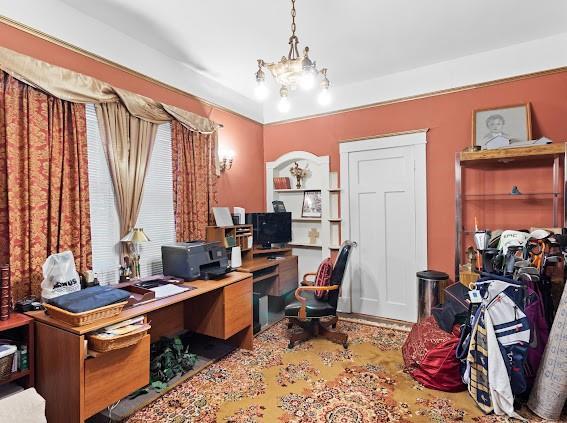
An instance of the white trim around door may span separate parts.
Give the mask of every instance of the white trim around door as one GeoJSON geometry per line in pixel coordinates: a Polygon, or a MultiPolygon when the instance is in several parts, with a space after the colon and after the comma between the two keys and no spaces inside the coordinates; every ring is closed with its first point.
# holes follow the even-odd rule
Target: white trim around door
{"type": "MultiPolygon", "coordinates": [[[[340,144],[340,173],[341,185],[343,190],[341,195],[342,239],[346,240],[359,241],[351,238],[351,218],[349,181],[351,180],[350,169],[351,154],[380,150],[385,151],[393,151],[402,147],[409,147],[413,158],[414,220],[413,225],[415,233],[412,238],[415,240],[414,259],[410,261],[415,268],[410,270],[414,273],[427,268],[427,221],[426,166],[426,139],[427,129],[424,130],[395,134],[357,141],[344,142],[340,144]]],[[[345,312],[353,312],[352,286],[351,282],[353,267],[352,262],[343,283],[342,295],[339,301],[339,310],[345,312]]],[[[410,306],[415,308],[415,313],[409,313],[409,320],[415,321],[417,317],[417,282],[415,288],[415,304],[410,306]]]]}

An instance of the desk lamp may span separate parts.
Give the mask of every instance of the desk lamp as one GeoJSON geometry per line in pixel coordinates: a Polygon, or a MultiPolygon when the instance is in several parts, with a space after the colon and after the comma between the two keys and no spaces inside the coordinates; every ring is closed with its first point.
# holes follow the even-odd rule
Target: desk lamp
{"type": "Polygon", "coordinates": [[[131,243],[133,247],[134,254],[132,258],[133,263],[133,267],[134,277],[140,278],[140,244],[151,241],[142,228],[132,228],[121,240],[122,242],[131,243]]]}

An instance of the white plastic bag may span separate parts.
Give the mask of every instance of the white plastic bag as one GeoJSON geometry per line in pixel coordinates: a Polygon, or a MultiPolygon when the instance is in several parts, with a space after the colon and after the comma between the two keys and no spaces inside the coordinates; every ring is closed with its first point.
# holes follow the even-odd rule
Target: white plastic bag
{"type": "Polygon", "coordinates": [[[60,253],[50,255],[42,266],[44,279],[41,285],[42,291],[42,298],[44,301],[61,295],[77,291],[81,288],[79,275],[76,270],[73,255],[71,251],[65,251],[60,253]]]}

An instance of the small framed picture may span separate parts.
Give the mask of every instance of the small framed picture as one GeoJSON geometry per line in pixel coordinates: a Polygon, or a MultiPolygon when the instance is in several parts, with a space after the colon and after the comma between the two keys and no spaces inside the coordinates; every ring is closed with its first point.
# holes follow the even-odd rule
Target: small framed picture
{"type": "Polygon", "coordinates": [[[515,143],[524,143],[532,138],[531,129],[531,124],[530,103],[495,108],[475,110],[473,112],[473,146],[479,147],[483,150],[513,147],[515,143]]]}
{"type": "Polygon", "coordinates": [[[302,211],[302,217],[315,217],[317,218],[322,216],[321,191],[305,191],[304,194],[303,204],[302,211]]]}

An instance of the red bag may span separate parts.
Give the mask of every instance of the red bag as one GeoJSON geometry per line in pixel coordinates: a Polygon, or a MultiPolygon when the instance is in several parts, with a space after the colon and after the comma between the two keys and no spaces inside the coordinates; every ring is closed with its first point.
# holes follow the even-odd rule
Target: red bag
{"type": "Polygon", "coordinates": [[[414,325],[402,348],[402,353],[406,369],[411,376],[426,387],[449,392],[458,392],[466,388],[461,379],[460,370],[460,364],[456,357],[456,349],[459,341],[458,326],[454,327],[453,333],[448,333],[440,329],[433,317],[429,317],[414,325]]]}
{"type": "Polygon", "coordinates": [[[422,360],[419,366],[410,373],[414,378],[423,385],[428,388],[449,392],[457,392],[465,390],[466,388],[462,381],[460,371],[460,363],[456,357],[456,349],[459,342],[459,337],[453,337],[430,350],[422,360]]]}

